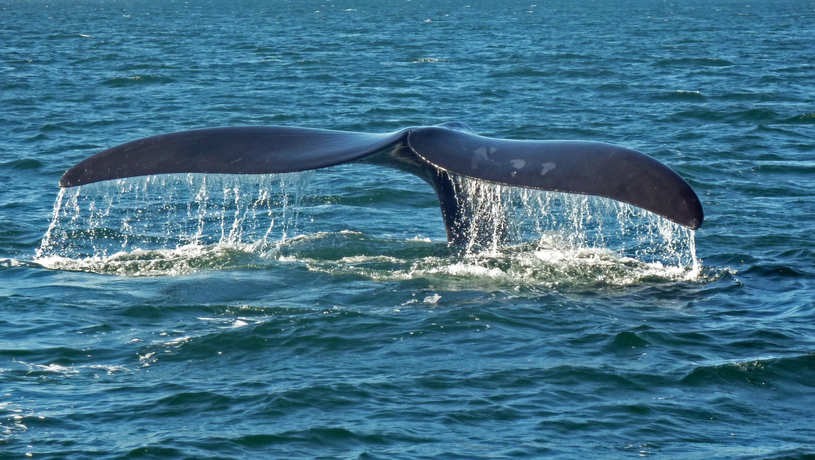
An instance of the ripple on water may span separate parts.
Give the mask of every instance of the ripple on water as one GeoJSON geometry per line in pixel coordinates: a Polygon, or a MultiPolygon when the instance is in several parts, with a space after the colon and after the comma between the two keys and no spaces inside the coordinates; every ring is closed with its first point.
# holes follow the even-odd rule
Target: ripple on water
{"type": "Polygon", "coordinates": [[[737,360],[713,364],[701,365],[696,367],[681,380],[683,384],[700,387],[709,386],[744,386],[765,387],[772,391],[795,392],[800,391],[802,383],[814,377],[813,372],[815,361],[815,354],[802,354],[792,356],[775,358],[769,357],[750,360],[737,360]]]}

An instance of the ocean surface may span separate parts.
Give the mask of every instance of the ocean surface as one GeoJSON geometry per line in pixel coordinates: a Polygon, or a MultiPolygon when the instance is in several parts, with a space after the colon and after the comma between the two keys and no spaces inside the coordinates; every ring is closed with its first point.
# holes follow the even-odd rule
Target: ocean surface
{"type": "Polygon", "coordinates": [[[369,0],[295,1],[0,0],[0,435],[0,458],[674,458],[813,458],[815,454],[815,30],[815,1],[528,1],[369,0]],[[238,176],[184,174],[120,180],[60,190],[57,181],[68,167],[102,149],[146,136],[195,128],[243,125],[280,125],[377,132],[456,120],[487,136],[522,139],[581,139],[614,143],[643,152],[672,168],[694,187],[705,209],[705,223],[695,233],[647,213],[608,200],[472,183],[467,186],[515,229],[513,240],[487,247],[448,248],[436,195],[420,178],[370,165],[349,164],[298,174],[238,176]]]}

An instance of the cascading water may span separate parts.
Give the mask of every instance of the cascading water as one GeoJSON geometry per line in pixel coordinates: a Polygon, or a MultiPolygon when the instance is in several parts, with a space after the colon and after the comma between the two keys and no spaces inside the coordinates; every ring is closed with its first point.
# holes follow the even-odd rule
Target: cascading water
{"type": "Polygon", "coordinates": [[[693,231],[639,208],[617,201],[600,197],[550,192],[501,185],[463,177],[455,177],[456,188],[462,196],[458,201],[467,207],[469,214],[475,217],[472,221],[469,240],[464,252],[474,255],[485,252],[494,254],[507,246],[536,242],[538,250],[556,248],[563,250],[594,249],[605,249],[646,262],[659,262],[698,269],[693,231]]]}
{"type": "Polygon", "coordinates": [[[53,219],[36,254],[36,262],[51,268],[141,276],[186,274],[202,270],[295,263],[314,271],[336,274],[351,274],[378,280],[425,278],[454,290],[476,278],[504,285],[549,286],[599,284],[628,285],[645,279],[696,280],[701,270],[695,254],[694,232],[638,208],[607,199],[509,187],[456,176],[457,197],[472,218],[471,237],[464,248],[448,249],[443,242],[420,238],[395,243],[381,236],[352,231],[322,231],[302,225],[310,222],[324,203],[309,201],[313,172],[291,174],[232,176],[186,174],[133,178],[61,190],[55,203],[53,219]]]}
{"type": "Polygon", "coordinates": [[[312,173],[308,172],[278,175],[226,176],[192,174],[152,176],[119,180],[68,189],[61,189],[55,203],[52,221],[35,256],[38,262],[54,268],[109,272],[142,275],[187,273],[196,269],[195,264],[218,266],[214,260],[236,250],[251,253],[265,253],[285,239],[296,225],[300,199],[312,173]],[[164,272],[169,265],[172,269],[164,272]]]}
{"type": "MultiPolygon", "coordinates": [[[[462,259],[448,268],[449,273],[458,274],[475,273],[503,280],[529,280],[531,284],[551,286],[596,284],[615,285],[629,285],[645,279],[698,280],[702,271],[695,250],[695,232],[642,209],[607,198],[535,190],[506,186],[463,177],[454,177],[458,199],[475,218],[470,223],[469,237],[462,259]]],[[[437,269],[418,266],[414,273],[428,271],[436,273],[437,269]]]]}

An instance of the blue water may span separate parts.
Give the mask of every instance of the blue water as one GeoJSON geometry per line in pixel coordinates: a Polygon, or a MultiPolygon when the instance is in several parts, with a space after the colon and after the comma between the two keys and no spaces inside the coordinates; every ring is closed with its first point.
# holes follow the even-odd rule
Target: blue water
{"type": "Polygon", "coordinates": [[[0,1],[0,277],[0,458],[466,458],[539,457],[799,458],[815,455],[815,253],[811,237],[815,226],[815,3],[811,1],[542,2],[430,1],[39,1],[0,1]],[[695,233],[609,201],[483,186],[479,192],[512,220],[522,238],[498,249],[461,251],[448,248],[435,194],[420,179],[368,165],[346,165],[297,175],[233,177],[184,175],[132,179],[59,191],[57,179],[71,165],[105,147],[159,133],[214,126],[285,125],[379,132],[460,119],[482,135],[511,138],[600,140],[639,150],[672,167],[695,188],[705,208],[705,225],[695,233]]]}

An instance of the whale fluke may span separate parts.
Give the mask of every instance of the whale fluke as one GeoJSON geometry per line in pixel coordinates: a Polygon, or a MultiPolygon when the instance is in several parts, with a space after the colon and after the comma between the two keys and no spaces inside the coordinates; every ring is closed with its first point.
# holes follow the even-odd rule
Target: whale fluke
{"type": "Polygon", "coordinates": [[[303,171],[356,161],[373,163],[413,173],[426,181],[434,188],[439,198],[449,240],[453,243],[465,242],[466,216],[452,177],[463,176],[513,186],[606,197],[645,209],[691,229],[699,228],[703,221],[703,210],[697,195],[683,179],[665,165],[639,152],[601,142],[497,139],[476,135],[460,122],[434,126],[405,128],[395,132],[379,134],[292,127],[229,127],[187,131],[150,137],[130,142],[99,152],[69,169],[60,180],[60,187],[72,187],[105,180],[147,175],[174,173],[266,174],[303,171]]]}
{"type": "Polygon", "coordinates": [[[265,174],[293,172],[320,168],[357,160],[400,141],[404,136],[403,132],[384,134],[359,133],[306,128],[278,127],[229,127],[195,130],[159,135],[129,142],[103,151],[86,159],[69,169],[60,180],[60,187],[70,187],[112,179],[159,174],[182,173],[265,174]]]}

